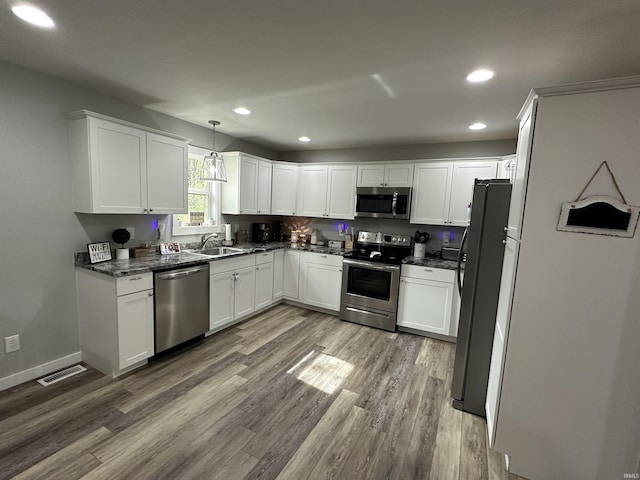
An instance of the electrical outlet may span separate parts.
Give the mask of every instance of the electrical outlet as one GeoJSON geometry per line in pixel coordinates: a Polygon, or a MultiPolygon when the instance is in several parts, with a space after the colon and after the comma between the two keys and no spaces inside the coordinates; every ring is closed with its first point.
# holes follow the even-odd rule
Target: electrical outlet
{"type": "Polygon", "coordinates": [[[135,231],[134,227],[126,227],[125,229],[129,232],[130,236],[130,240],[133,240],[135,237],[135,231]]]}
{"type": "Polygon", "coordinates": [[[20,348],[19,335],[14,335],[12,336],[6,337],[4,338],[5,346],[5,352],[6,354],[20,350],[20,348]]]}
{"type": "Polygon", "coordinates": [[[450,243],[450,231],[444,231],[443,234],[443,244],[444,246],[448,246],[450,243]]]}

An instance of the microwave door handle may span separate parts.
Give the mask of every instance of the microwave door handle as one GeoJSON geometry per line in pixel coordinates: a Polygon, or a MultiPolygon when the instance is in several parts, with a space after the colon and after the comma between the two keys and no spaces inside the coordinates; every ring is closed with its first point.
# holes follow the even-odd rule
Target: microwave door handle
{"type": "Polygon", "coordinates": [[[394,191],[392,201],[392,215],[394,219],[396,216],[396,212],[397,202],[398,192],[396,191],[394,191]]]}

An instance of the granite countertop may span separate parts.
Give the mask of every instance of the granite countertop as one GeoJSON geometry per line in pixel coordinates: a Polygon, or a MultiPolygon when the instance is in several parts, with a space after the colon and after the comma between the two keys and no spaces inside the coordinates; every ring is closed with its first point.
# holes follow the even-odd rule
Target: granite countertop
{"type": "Polygon", "coordinates": [[[128,275],[157,271],[165,269],[217,261],[260,252],[276,250],[285,248],[334,255],[342,255],[348,250],[331,248],[325,246],[293,245],[287,242],[272,242],[264,244],[242,244],[234,247],[245,249],[245,252],[229,256],[217,257],[184,251],[178,254],[164,255],[156,255],[151,257],[131,258],[123,260],[115,260],[93,264],[89,262],[87,252],[76,253],[75,266],[82,268],[115,277],[120,277],[128,275]]]}
{"type": "Polygon", "coordinates": [[[403,264],[411,265],[424,266],[434,268],[439,268],[443,269],[456,270],[457,266],[457,261],[453,260],[445,260],[437,256],[427,256],[424,258],[417,258],[413,256],[408,256],[410,257],[405,257],[402,261],[403,264]]]}

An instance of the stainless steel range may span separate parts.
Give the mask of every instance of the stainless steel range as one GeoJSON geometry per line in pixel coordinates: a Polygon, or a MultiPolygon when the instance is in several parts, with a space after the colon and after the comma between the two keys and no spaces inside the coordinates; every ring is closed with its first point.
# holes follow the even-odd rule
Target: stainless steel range
{"type": "Polygon", "coordinates": [[[401,260],[410,254],[411,235],[386,234],[381,232],[359,232],[355,250],[344,255],[340,319],[390,331],[396,330],[397,308],[401,260]]]}

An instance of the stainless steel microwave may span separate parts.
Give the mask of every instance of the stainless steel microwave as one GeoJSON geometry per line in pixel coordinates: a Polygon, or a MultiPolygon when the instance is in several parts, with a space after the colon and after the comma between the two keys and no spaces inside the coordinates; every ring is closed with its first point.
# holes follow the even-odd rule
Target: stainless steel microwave
{"type": "Polygon", "coordinates": [[[385,187],[358,187],[356,190],[356,201],[355,216],[369,218],[386,218],[409,219],[412,189],[408,187],[401,188],[385,187]]]}

